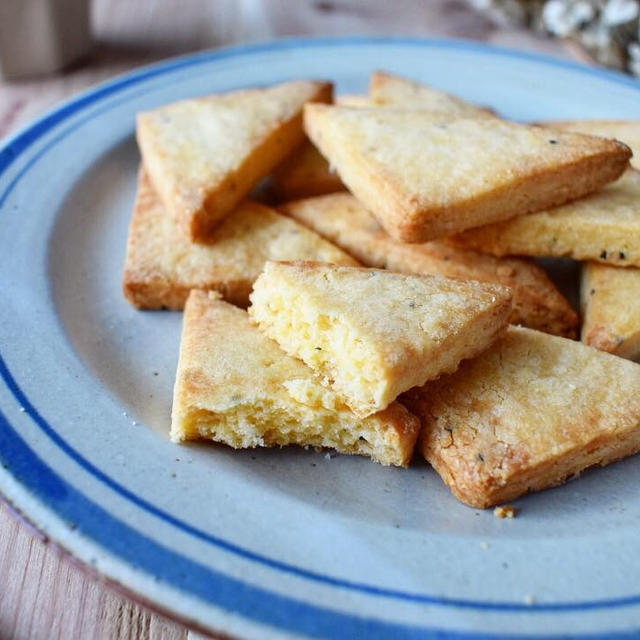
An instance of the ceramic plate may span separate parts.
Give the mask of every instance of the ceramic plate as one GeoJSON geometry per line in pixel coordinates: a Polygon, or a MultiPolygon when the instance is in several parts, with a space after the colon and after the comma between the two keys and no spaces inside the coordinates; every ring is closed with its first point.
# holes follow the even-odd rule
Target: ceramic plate
{"type": "Polygon", "coordinates": [[[107,83],[63,105],[17,135],[0,151],[0,456],[0,485],[6,498],[50,538],[112,580],[174,616],[208,629],[248,638],[317,637],[346,638],[443,638],[584,636],[627,637],[640,633],[640,457],[593,471],[562,487],[519,500],[519,517],[509,522],[459,504],[425,463],[406,470],[384,468],[369,461],[294,449],[238,452],[207,445],[178,446],[168,441],[171,394],[179,343],[180,313],[136,311],[123,300],[120,282],[139,157],[133,137],[135,113],[182,98],[304,77],[334,78],[340,92],[364,92],[370,71],[380,68],[415,77],[523,120],[579,117],[636,118],[640,112],[640,84],[626,77],[551,59],[460,42],[413,39],[295,40],[202,53],[149,67],[107,83]]]}

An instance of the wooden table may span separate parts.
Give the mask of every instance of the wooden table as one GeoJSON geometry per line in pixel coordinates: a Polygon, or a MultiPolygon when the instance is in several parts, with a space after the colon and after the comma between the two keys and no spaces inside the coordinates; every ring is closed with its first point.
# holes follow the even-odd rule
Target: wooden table
{"type": "MultiPolygon", "coordinates": [[[[286,0],[191,0],[178,4],[177,0],[94,0],[92,13],[95,47],[87,59],[66,73],[48,78],[0,84],[0,139],[24,125],[62,99],[100,81],[139,65],[170,56],[205,48],[293,35],[395,34],[466,38],[566,57],[571,55],[561,44],[536,37],[493,21],[473,11],[462,0],[394,0],[324,0],[293,2],[286,0]]],[[[100,638],[127,639],[194,639],[202,636],[156,614],[113,591],[52,549],[38,535],[13,518],[5,506],[0,506],[0,640],[100,638]]]]}

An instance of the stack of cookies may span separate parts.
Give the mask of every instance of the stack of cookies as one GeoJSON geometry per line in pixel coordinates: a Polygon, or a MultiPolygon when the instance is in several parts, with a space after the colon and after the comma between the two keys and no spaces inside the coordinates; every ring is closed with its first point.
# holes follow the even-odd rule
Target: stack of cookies
{"type": "Polygon", "coordinates": [[[591,465],[604,464],[640,451],[640,366],[628,359],[640,356],[640,176],[629,164],[632,151],[615,137],[635,143],[636,123],[555,123],[543,126],[512,123],[486,108],[391,74],[374,73],[368,96],[345,96],[333,104],[330,83],[303,81],[179,102],[138,116],[137,134],[142,160],[124,273],[124,295],[140,309],[184,309],[183,333],[173,404],[171,435],[174,441],[208,439],[237,448],[294,444],[369,456],[382,464],[407,466],[416,451],[425,457],[462,502],[484,508],[560,483],[591,465]],[[580,318],[533,257],[570,257],[584,262],[582,294],[582,343],[575,340],[580,318]]]}

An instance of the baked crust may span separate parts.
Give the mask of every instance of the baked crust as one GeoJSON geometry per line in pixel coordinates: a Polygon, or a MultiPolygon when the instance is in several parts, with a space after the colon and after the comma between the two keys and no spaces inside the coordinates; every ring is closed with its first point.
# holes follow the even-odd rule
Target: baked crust
{"type": "Polygon", "coordinates": [[[617,266],[640,266],[640,172],[630,168],[619,180],[584,198],[559,207],[495,224],[471,229],[448,240],[458,247],[478,250],[498,256],[509,255],[521,255],[559,257],[569,257],[579,260],[589,260],[617,266]]]}
{"type": "Polygon", "coordinates": [[[137,136],[138,144],[152,183],[169,213],[181,223],[194,240],[205,239],[216,224],[242,201],[254,186],[302,143],[304,139],[301,114],[304,103],[311,101],[331,102],[332,85],[326,82],[296,81],[261,89],[250,89],[177,102],[152,111],[140,113],[137,120],[137,136]]]}
{"type": "Polygon", "coordinates": [[[123,280],[124,296],[135,306],[141,309],[182,309],[191,289],[195,288],[219,291],[227,302],[247,307],[252,286],[268,259],[314,259],[350,265],[358,264],[353,258],[305,227],[267,207],[247,200],[220,223],[205,243],[193,243],[180,224],[168,214],[152,186],[142,167],[138,179],[138,189],[129,234],[123,280]]]}
{"type": "Polygon", "coordinates": [[[630,162],[635,169],[640,169],[640,120],[568,120],[566,121],[553,121],[539,122],[540,125],[564,131],[569,131],[607,138],[613,138],[625,143],[634,152],[630,162]]]}
{"type": "Polygon", "coordinates": [[[459,499],[470,506],[484,508],[510,501],[525,493],[559,485],[592,465],[603,465],[640,451],[640,365],[597,350],[578,342],[519,327],[510,327],[491,348],[474,360],[463,362],[457,372],[405,394],[401,401],[422,420],[420,450],[459,499]]]}
{"type": "Polygon", "coordinates": [[[511,123],[495,118],[455,118],[420,109],[381,107],[367,110],[310,103],[304,107],[305,132],[336,170],[347,187],[375,216],[389,234],[404,242],[423,242],[444,237],[469,229],[556,206],[585,195],[618,178],[627,167],[631,152],[623,143],[573,133],[551,132],[545,128],[511,123]]]}
{"type": "Polygon", "coordinates": [[[418,83],[409,79],[382,71],[376,71],[370,76],[369,94],[372,101],[376,106],[418,106],[428,110],[453,116],[472,117],[496,117],[496,113],[492,109],[481,107],[456,96],[444,92],[422,83],[418,83]]]}
{"type": "Polygon", "coordinates": [[[511,305],[511,290],[499,285],[457,280],[434,276],[405,275],[384,270],[348,267],[307,262],[268,262],[254,286],[249,314],[253,321],[288,353],[300,359],[326,379],[356,415],[363,417],[384,409],[402,392],[456,369],[462,359],[476,356],[489,346],[506,327],[511,305]]]}
{"type": "Polygon", "coordinates": [[[351,194],[338,193],[279,205],[279,210],[298,221],[348,252],[365,266],[383,268],[402,273],[433,275],[501,284],[509,287],[512,292],[512,310],[508,320],[513,324],[522,324],[528,327],[567,337],[576,337],[579,316],[551,281],[543,269],[531,261],[515,258],[499,258],[474,251],[455,248],[440,241],[418,244],[408,244],[397,241],[384,232],[373,216],[351,194]]]}
{"type": "Polygon", "coordinates": [[[344,191],[345,187],[335,172],[331,171],[327,162],[320,152],[307,140],[294,154],[276,169],[269,182],[269,189],[278,202],[321,195],[340,191],[344,191]]]}
{"type": "Polygon", "coordinates": [[[581,338],[583,342],[599,349],[613,353],[621,357],[632,359],[640,359],[640,269],[631,267],[625,269],[594,263],[584,263],[582,271],[581,291],[580,295],[583,321],[581,338]]]}
{"type": "Polygon", "coordinates": [[[296,445],[334,448],[343,453],[367,455],[383,464],[406,466],[411,458],[419,428],[419,421],[397,402],[384,411],[360,420],[301,362],[287,355],[272,341],[251,324],[246,312],[220,300],[218,293],[193,290],[185,307],[182,336],[172,412],[171,436],[174,441],[209,439],[237,448],[296,445]]]}

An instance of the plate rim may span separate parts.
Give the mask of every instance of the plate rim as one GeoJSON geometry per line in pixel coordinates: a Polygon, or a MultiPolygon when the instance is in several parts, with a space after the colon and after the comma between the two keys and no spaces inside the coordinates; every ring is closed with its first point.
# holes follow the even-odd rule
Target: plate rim
{"type": "MultiPolygon", "coordinates": [[[[22,153],[49,131],[83,109],[136,84],[181,68],[202,64],[210,64],[221,58],[243,55],[254,55],[279,49],[333,46],[369,46],[374,45],[414,46],[475,51],[480,53],[532,61],[544,65],[563,68],[599,77],[640,90],[640,82],[617,72],[591,67],[541,54],[494,46],[474,41],[438,38],[365,36],[323,38],[289,38],[251,44],[228,47],[188,54],[140,67],[92,87],[53,108],[9,137],[0,148],[0,177],[22,153]]],[[[553,612],[603,609],[640,604],[640,595],[608,600],[560,603],[487,602],[430,596],[420,597],[417,601],[435,605],[499,611],[553,612]]],[[[43,432],[77,462],[80,457],[82,467],[93,466],[68,444],[38,412],[15,381],[0,353],[0,377],[18,403],[43,432]]],[[[0,196],[0,208],[33,164],[48,150],[85,120],[81,118],[74,126],[61,131],[44,145],[14,176],[0,196]]],[[[367,585],[361,585],[320,575],[324,584],[363,591],[368,594],[388,597],[409,596],[408,600],[416,602],[415,596],[367,585]]],[[[4,414],[0,411],[0,428],[12,431],[14,436],[47,471],[70,490],[75,491],[24,442],[4,414]]],[[[5,459],[7,448],[6,444],[0,448],[3,467],[17,479],[21,488],[28,490],[25,478],[11,472],[10,465],[5,459]]],[[[31,491],[39,497],[44,508],[52,518],[62,519],[61,515],[37,491],[31,491]]],[[[128,499],[121,491],[136,496],[124,487],[115,488],[116,482],[96,467],[97,473],[112,481],[107,485],[128,499]]],[[[358,617],[305,604],[324,617],[331,615],[358,617]]],[[[290,565],[287,570],[295,569],[296,576],[316,579],[309,571],[290,565]]],[[[96,545],[117,556],[119,562],[127,562],[107,545],[91,538],[96,545]]],[[[236,545],[223,540],[225,550],[237,553],[236,545]]],[[[422,629],[420,633],[441,633],[445,629],[422,629]]],[[[126,528],[127,524],[107,513],[108,517],[126,528]]],[[[100,114],[99,110],[84,115],[87,120],[100,114]]],[[[477,637],[474,633],[461,633],[460,638],[477,637]]],[[[245,589],[265,589],[242,583],[245,589]]],[[[278,569],[273,563],[286,564],[271,560],[267,566],[278,569]]],[[[158,508],[151,505],[152,513],[157,516],[158,508]]],[[[548,638],[553,636],[546,634],[532,637],[548,638]]],[[[259,555],[247,550],[241,550],[253,556],[259,555]]],[[[268,591],[267,595],[283,597],[268,591]]],[[[288,598],[299,605],[304,603],[288,598]]],[[[88,499],[79,491],[80,498],[88,499]]],[[[134,502],[141,507],[139,498],[134,502]]],[[[176,558],[181,555],[170,551],[176,558]]],[[[417,627],[401,627],[407,630],[417,627]]],[[[369,629],[372,621],[367,621],[369,629]]]]}

